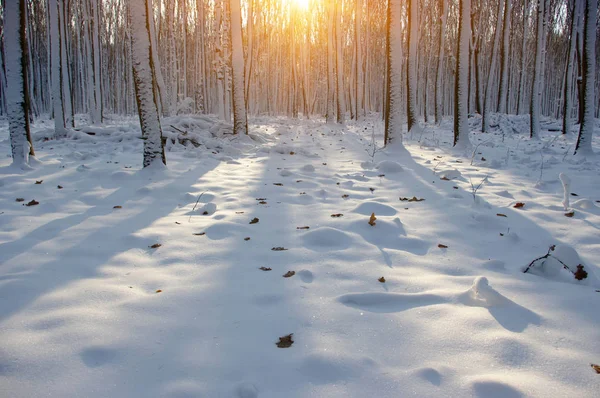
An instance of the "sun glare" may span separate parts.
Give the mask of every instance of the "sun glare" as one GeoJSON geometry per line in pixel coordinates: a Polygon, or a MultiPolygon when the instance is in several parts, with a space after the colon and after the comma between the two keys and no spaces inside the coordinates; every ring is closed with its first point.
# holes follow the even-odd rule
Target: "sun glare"
{"type": "Polygon", "coordinates": [[[292,4],[293,3],[297,6],[302,9],[308,9],[310,0],[291,0],[292,4]]]}

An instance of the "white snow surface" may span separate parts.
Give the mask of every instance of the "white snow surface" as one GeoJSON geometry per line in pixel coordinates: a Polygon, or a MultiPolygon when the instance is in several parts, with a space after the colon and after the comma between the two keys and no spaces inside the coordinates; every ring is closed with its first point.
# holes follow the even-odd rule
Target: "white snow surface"
{"type": "MultiPolygon", "coordinates": [[[[257,118],[250,120],[250,136],[231,136],[231,126],[207,116],[179,116],[162,120],[168,148],[167,167],[141,170],[142,144],[137,118],[109,117],[106,124],[70,131],[66,139],[52,140],[53,122],[40,119],[32,125],[37,157],[30,172],[11,167],[10,157],[0,159],[0,395],[8,397],[437,397],[598,397],[600,378],[589,365],[600,362],[600,233],[600,158],[572,158],[575,136],[552,131],[560,122],[543,119],[540,140],[528,140],[528,117],[492,118],[490,134],[470,133],[476,153],[459,156],[451,148],[451,120],[435,128],[425,125],[421,135],[404,141],[410,154],[395,147],[378,151],[372,159],[367,152],[377,115],[336,129],[319,120],[301,121],[282,118],[257,118]],[[570,175],[573,217],[565,217],[560,173],[570,175]],[[557,259],[572,267],[584,265],[589,277],[578,282],[557,259]],[[545,253],[555,244],[553,255],[523,274],[524,267],[545,253]],[[293,333],[293,346],[277,348],[278,338],[293,333]],[[372,212],[377,216],[374,226],[367,224],[372,212]],[[379,167],[365,170],[365,161],[379,167]],[[25,207],[33,198],[40,204],[25,207]],[[483,181],[474,198],[472,191],[483,181]]],[[[7,123],[0,121],[0,153],[10,154],[7,123]]]]}

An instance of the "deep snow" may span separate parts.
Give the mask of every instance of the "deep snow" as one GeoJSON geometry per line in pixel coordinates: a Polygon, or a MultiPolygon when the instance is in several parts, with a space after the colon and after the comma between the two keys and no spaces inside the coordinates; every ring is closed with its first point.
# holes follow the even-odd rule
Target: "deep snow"
{"type": "MultiPolygon", "coordinates": [[[[168,141],[168,169],[141,170],[142,147],[136,118],[116,118],[101,127],[87,127],[63,140],[44,140],[52,135],[52,122],[39,120],[33,127],[39,162],[28,173],[10,168],[10,158],[0,160],[0,395],[10,397],[58,396],[113,397],[401,397],[405,396],[548,397],[594,397],[600,389],[600,378],[589,365],[600,362],[599,268],[600,248],[600,159],[570,157],[576,137],[553,132],[560,122],[543,119],[541,140],[528,140],[527,117],[494,117],[490,134],[471,133],[475,153],[457,153],[451,149],[451,120],[436,129],[425,125],[422,134],[405,137],[409,153],[393,147],[383,150],[369,148],[373,131],[380,144],[383,128],[375,115],[366,121],[341,127],[323,125],[322,120],[300,121],[281,118],[255,118],[250,125],[251,137],[232,137],[230,126],[209,117],[175,117],[162,121],[168,141]],[[571,178],[570,217],[565,217],[560,172],[571,178]],[[589,276],[579,283],[558,260],[573,268],[583,264],[589,276]],[[557,245],[549,260],[535,264],[527,275],[521,272],[533,259],[545,255],[551,245],[557,245]],[[293,333],[291,348],[277,348],[278,338],[293,333]],[[188,139],[187,148],[170,141],[176,137],[188,139]],[[367,224],[372,213],[378,217],[374,226],[367,224]],[[40,205],[24,206],[34,198],[40,205]]],[[[0,126],[0,153],[10,154],[6,124],[0,126]]],[[[471,119],[473,131],[481,120],[471,119]]]]}

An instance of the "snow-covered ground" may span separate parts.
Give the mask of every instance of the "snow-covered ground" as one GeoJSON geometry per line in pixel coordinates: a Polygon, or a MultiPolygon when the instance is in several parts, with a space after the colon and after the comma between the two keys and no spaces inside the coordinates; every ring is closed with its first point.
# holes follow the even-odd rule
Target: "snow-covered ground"
{"type": "MultiPolygon", "coordinates": [[[[459,155],[451,150],[451,121],[435,129],[426,126],[422,135],[406,138],[408,153],[393,147],[383,150],[370,148],[372,133],[381,144],[382,127],[376,116],[345,128],[324,125],[321,120],[297,121],[281,118],[252,119],[250,137],[233,137],[228,126],[206,116],[165,119],[168,169],[140,170],[142,151],[136,119],[112,118],[104,126],[84,128],[62,141],[49,140],[52,123],[40,120],[33,126],[39,162],[29,173],[15,172],[8,157],[0,159],[0,396],[13,397],[435,397],[598,397],[600,377],[589,364],[600,363],[600,206],[600,158],[576,159],[571,156],[576,135],[560,136],[557,122],[546,119],[541,141],[527,140],[527,117],[497,118],[491,134],[471,133],[476,152],[459,155]],[[572,180],[566,211],[560,172],[572,180]],[[293,332],[290,348],[278,348],[277,341],[293,332]],[[522,272],[534,259],[550,254],[534,264],[526,274],[522,272]]],[[[0,126],[0,153],[10,154],[5,121],[0,126]]]]}

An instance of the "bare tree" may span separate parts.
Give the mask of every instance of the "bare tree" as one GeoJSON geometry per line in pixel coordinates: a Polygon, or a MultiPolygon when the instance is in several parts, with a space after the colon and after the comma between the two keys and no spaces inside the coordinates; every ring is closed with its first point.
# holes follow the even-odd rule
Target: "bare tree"
{"type": "Polygon", "coordinates": [[[471,0],[459,0],[459,18],[458,41],[456,60],[455,91],[454,122],[454,147],[461,149],[466,149],[470,147],[468,116],[468,92],[469,86],[468,82],[469,56],[469,49],[471,34],[470,14],[471,10],[471,0]]]}

